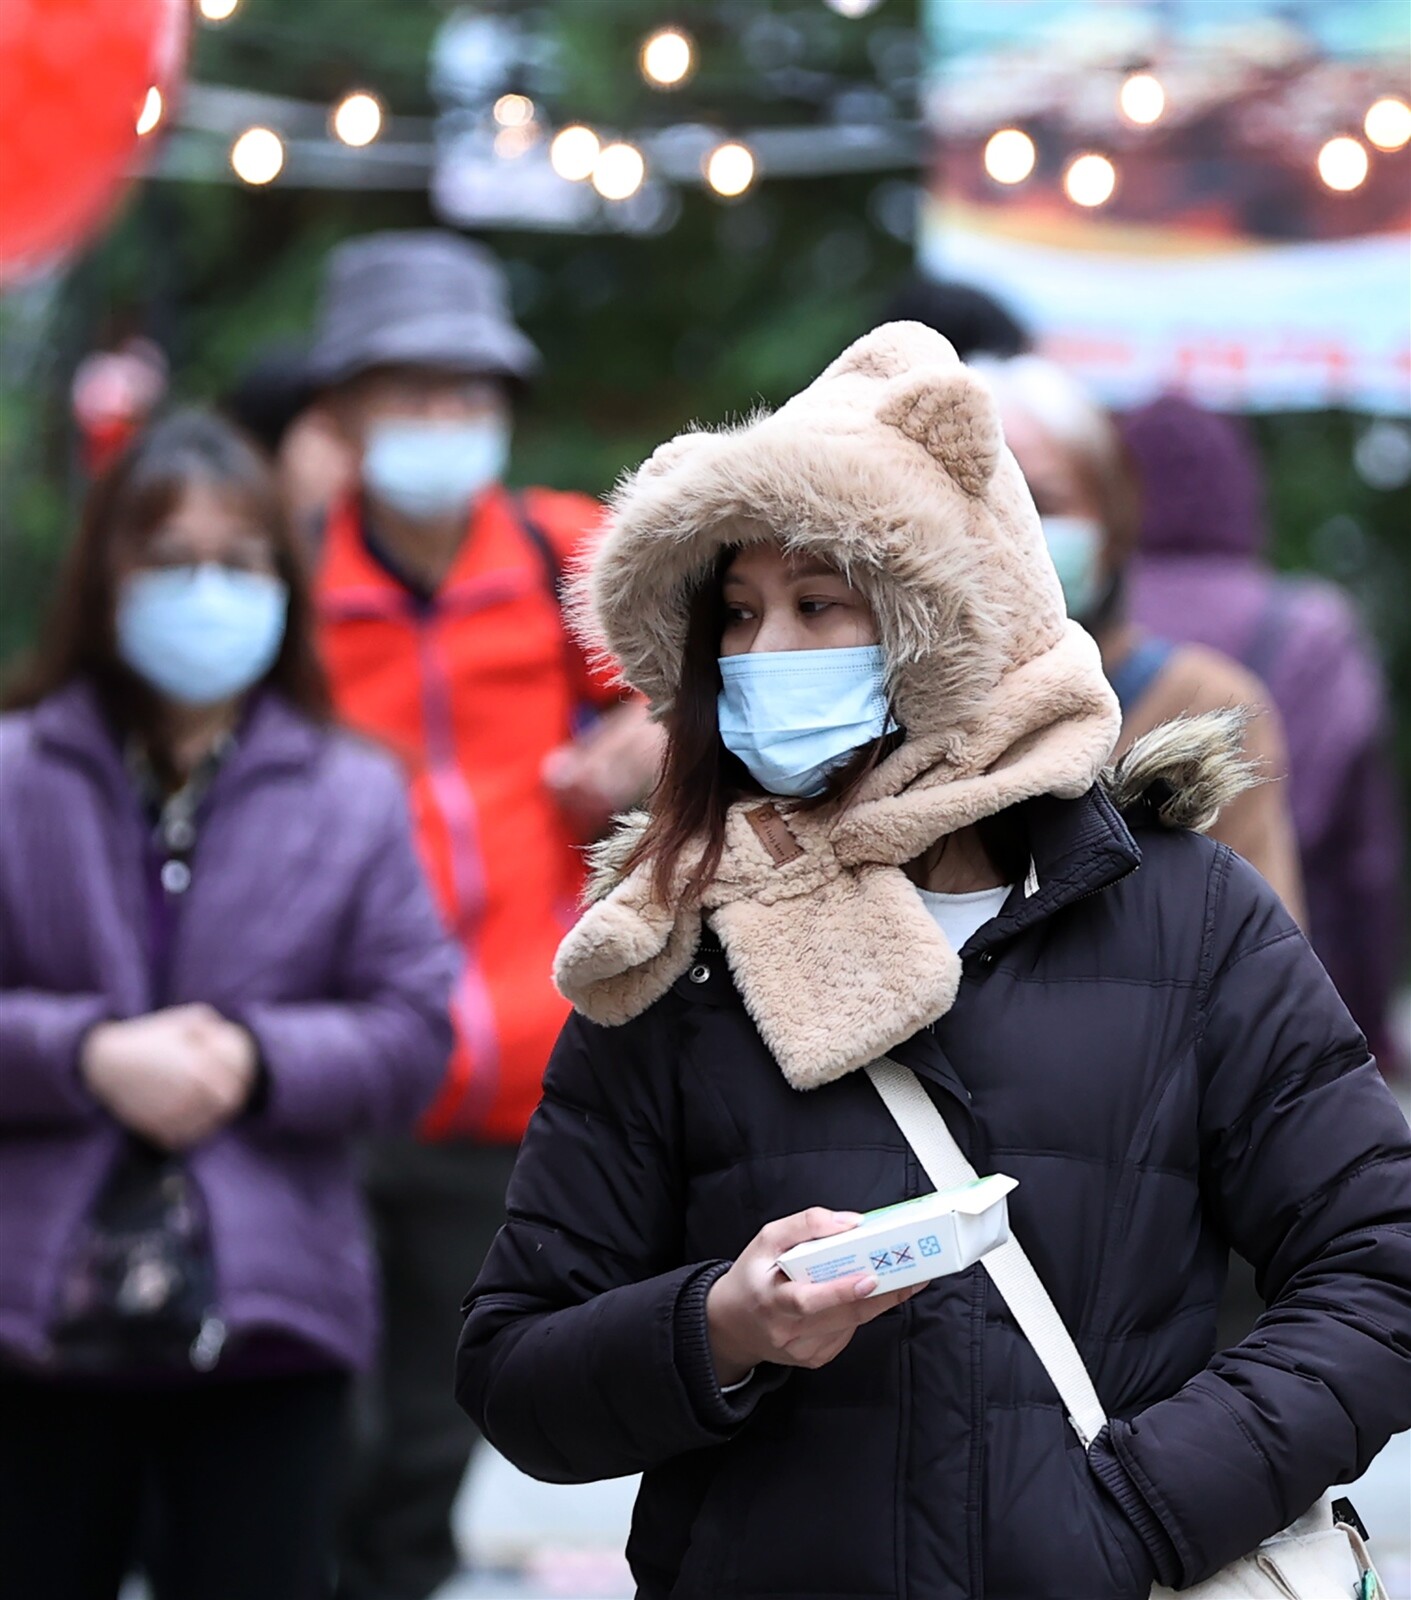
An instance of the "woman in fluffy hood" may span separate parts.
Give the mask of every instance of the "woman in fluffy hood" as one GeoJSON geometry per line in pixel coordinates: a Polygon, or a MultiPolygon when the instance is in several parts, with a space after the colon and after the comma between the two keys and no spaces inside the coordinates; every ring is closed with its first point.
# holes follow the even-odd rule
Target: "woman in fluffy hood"
{"type": "Polygon", "coordinates": [[[496,1446],[531,1475],[562,1482],[644,1473],[628,1553],[641,1597],[897,1600],[1143,1600],[1153,1583],[1196,1583],[1304,1512],[1329,1484],[1353,1478],[1411,1414],[1411,1141],[1358,1033],[1296,927],[1257,873],[1196,830],[1246,781],[1221,720],[1172,725],[1105,774],[1119,719],[1091,640],[1067,620],[1034,511],[984,389],[930,330],[902,323],[869,334],[773,416],[668,442],[625,485],[581,589],[585,617],[669,730],[668,764],[650,818],[635,819],[607,854],[597,898],[560,950],[557,979],[574,1003],[508,1193],[508,1219],[470,1296],[458,1367],[458,1397],[496,1446]],[[1004,1302],[980,1267],[890,1294],[872,1278],[793,1286],[773,1265],[782,1249],[932,1187],[862,1068],[885,1054],[913,1071],[975,1168],[1015,1176],[1009,1219],[1079,1347],[1109,1422],[1086,1448],[1004,1302]],[[1216,1354],[1215,1312],[1230,1247],[1253,1261],[1269,1308],[1246,1341],[1216,1354]]]}

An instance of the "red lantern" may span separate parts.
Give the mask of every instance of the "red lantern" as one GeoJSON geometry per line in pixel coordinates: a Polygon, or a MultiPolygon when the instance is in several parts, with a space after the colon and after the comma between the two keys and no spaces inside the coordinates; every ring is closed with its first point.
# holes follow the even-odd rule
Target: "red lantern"
{"type": "Polygon", "coordinates": [[[42,264],[84,241],[105,220],[134,164],[142,112],[154,87],[169,105],[184,57],[188,25],[188,0],[0,0],[0,284],[42,264]]]}

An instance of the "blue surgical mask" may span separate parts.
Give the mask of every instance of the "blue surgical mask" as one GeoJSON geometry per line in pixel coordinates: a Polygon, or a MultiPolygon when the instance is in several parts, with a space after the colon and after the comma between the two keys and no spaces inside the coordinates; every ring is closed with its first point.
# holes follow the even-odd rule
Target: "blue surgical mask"
{"type": "Polygon", "coordinates": [[[495,417],[460,423],[414,420],[387,420],[371,425],[362,468],[365,486],[390,508],[410,518],[428,518],[467,510],[478,496],[502,477],[509,458],[511,428],[504,418],[495,417]]]}
{"type": "Polygon", "coordinates": [[[140,571],[127,578],[120,589],[116,620],[117,647],[123,662],[166,698],[192,705],[210,705],[238,696],[263,678],[278,657],[285,631],[288,603],[288,587],[276,577],[208,565],[140,571]]]}
{"type": "Polygon", "coordinates": [[[763,789],[775,795],[810,798],[823,792],[830,773],[854,751],[897,727],[890,716],[885,684],[885,662],[880,646],[753,653],[719,658],[723,686],[718,698],[718,725],[722,742],[740,759],[763,789]]]}
{"type": "Polygon", "coordinates": [[[1063,592],[1069,616],[1081,621],[1092,616],[1101,597],[1103,577],[1102,568],[1103,530],[1096,520],[1084,516],[1042,516],[1041,525],[1063,592]]]}

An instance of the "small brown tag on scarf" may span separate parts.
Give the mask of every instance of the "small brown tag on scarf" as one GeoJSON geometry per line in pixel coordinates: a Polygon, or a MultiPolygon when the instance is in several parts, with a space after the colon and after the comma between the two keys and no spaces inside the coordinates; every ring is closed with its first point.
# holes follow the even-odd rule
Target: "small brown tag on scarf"
{"type": "Polygon", "coordinates": [[[806,853],[789,828],[785,819],[774,805],[766,804],[745,813],[745,817],[777,868],[802,856],[806,853]]]}

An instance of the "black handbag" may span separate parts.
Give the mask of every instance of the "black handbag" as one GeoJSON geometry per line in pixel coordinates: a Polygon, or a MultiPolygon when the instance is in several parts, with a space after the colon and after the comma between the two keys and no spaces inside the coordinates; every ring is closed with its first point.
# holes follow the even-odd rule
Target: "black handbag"
{"type": "Polygon", "coordinates": [[[84,1224],[66,1269],[52,1335],[58,1368],[75,1376],[210,1369],[219,1357],[225,1331],[213,1313],[215,1287],[207,1218],[198,1192],[178,1157],[131,1137],[84,1224]]]}

